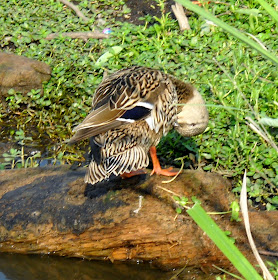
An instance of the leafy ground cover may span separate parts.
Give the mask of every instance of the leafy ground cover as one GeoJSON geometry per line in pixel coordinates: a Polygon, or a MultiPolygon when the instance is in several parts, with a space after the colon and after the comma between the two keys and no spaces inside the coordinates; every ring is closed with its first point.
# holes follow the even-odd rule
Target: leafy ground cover
{"type": "MultiPolygon", "coordinates": [[[[75,146],[69,146],[62,142],[71,137],[73,127],[80,123],[89,111],[93,92],[102,79],[104,71],[111,73],[119,69],[132,65],[142,65],[157,68],[194,84],[199,90],[206,100],[210,115],[209,125],[205,133],[192,139],[183,138],[174,132],[163,139],[159,147],[159,154],[164,163],[180,165],[174,158],[187,157],[186,166],[218,172],[233,179],[233,191],[237,193],[241,187],[241,178],[246,168],[248,172],[248,194],[254,205],[269,210],[278,208],[277,186],[278,182],[278,162],[277,151],[252,130],[246,117],[255,119],[255,115],[262,117],[278,118],[277,66],[218,27],[189,11],[189,22],[192,30],[181,32],[176,21],[165,10],[165,3],[160,0],[153,9],[162,11],[161,16],[145,16],[142,25],[134,25],[128,22],[131,11],[123,1],[75,1],[90,21],[85,23],[76,16],[73,11],[59,2],[52,0],[23,1],[7,0],[0,7],[0,49],[46,62],[53,68],[52,78],[44,87],[44,95],[37,91],[32,91],[26,95],[11,91],[7,101],[9,110],[1,103],[0,110],[1,142],[20,142],[21,147],[33,144],[44,146],[49,157],[68,163],[84,161],[85,142],[75,146]],[[55,32],[102,30],[109,27],[112,31],[108,39],[100,40],[96,39],[80,40],[60,36],[50,41],[44,38],[49,34],[55,32]]],[[[236,1],[216,2],[202,3],[203,7],[224,21],[250,35],[277,55],[277,24],[256,1],[236,1]]],[[[34,161],[34,155],[29,154],[24,158],[24,151],[18,149],[5,151],[0,163],[2,167],[14,160],[14,165],[34,161]]],[[[273,139],[277,142],[277,128],[267,127],[273,139]]]]}

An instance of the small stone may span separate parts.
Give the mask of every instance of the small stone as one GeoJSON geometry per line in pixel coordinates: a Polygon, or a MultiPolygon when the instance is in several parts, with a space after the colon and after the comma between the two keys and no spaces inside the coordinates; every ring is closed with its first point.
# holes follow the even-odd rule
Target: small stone
{"type": "Polygon", "coordinates": [[[34,89],[42,89],[42,82],[50,80],[51,75],[51,70],[50,66],[43,62],[37,61],[26,57],[13,54],[0,52],[0,99],[3,99],[8,96],[8,91],[13,88],[16,92],[27,93],[34,89]]]}

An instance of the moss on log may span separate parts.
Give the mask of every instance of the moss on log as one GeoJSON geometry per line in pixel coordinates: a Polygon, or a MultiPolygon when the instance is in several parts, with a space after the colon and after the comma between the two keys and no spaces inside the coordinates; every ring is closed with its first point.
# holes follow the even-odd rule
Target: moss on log
{"type": "MultiPolygon", "coordinates": [[[[86,186],[83,181],[85,169],[72,170],[66,166],[59,167],[10,170],[0,172],[0,251],[29,254],[33,253],[44,254],[48,253],[63,256],[116,261],[151,261],[156,265],[165,269],[175,268],[185,266],[196,266],[208,271],[212,270],[212,264],[227,268],[231,266],[229,262],[189,216],[185,214],[176,215],[175,204],[171,194],[165,188],[179,195],[188,197],[195,196],[200,199],[206,211],[227,211],[230,202],[234,200],[229,181],[216,174],[194,171],[184,171],[177,179],[170,183],[164,184],[165,177],[144,175],[123,180],[119,178],[115,178],[109,182],[103,182],[93,186],[86,186]],[[139,210],[139,196],[143,196],[142,205],[139,210]]],[[[278,252],[278,217],[277,212],[250,212],[250,219],[255,240],[259,250],[274,252],[278,252]]],[[[223,230],[231,231],[231,236],[235,238],[239,248],[251,262],[255,262],[250,252],[243,224],[238,222],[230,222],[230,215],[213,215],[214,219],[223,230]]]]}

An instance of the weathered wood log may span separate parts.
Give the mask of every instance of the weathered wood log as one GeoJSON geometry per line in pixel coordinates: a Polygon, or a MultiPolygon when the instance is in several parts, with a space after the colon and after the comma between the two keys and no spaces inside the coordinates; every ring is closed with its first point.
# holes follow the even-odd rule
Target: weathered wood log
{"type": "MultiPolygon", "coordinates": [[[[117,261],[136,260],[151,261],[156,265],[165,269],[185,266],[196,266],[210,271],[212,264],[227,268],[231,266],[229,262],[189,216],[185,214],[177,215],[175,210],[176,206],[171,194],[162,188],[166,188],[179,195],[190,197],[194,195],[200,199],[204,208],[208,211],[227,211],[228,206],[234,197],[230,191],[230,183],[217,174],[186,170],[173,182],[166,184],[161,183],[166,177],[144,175],[123,180],[119,178],[92,186],[86,186],[83,181],[85,169],[72,170],[66,166],[60,167],[10,170],[0,172],[0,252],[54,254],[64,256],[117,261]],[[142,207],[138,210],[139,196],[143,196],[142,207]]],[[[251,227],[256,244],[260,250],[278,252],[278,214],[274,212],[250,212],[251,227]]],[[[231,236],[236,239],[236,243],[245,256],[251,261],[255,263],[248,245],[243,224],[239,222],[230,222],[230,215],[212,215],[223,230],[231,231],[231,236]]]]}

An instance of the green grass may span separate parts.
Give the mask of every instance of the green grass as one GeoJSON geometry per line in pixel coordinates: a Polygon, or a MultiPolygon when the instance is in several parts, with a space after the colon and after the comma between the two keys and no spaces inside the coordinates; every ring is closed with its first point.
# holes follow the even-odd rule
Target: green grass
{"type": "Polygon", "coordinates": [[[214,221],[204,210],[199,203],[195,203],[193,207],[187,210],[187,213],[191,216],[201,229],[205,231],[208,236],[230,261],[241,274],[245,279],[251,280],[262,280],[263,278],[259,275],[255,269],[238,249],[234,244],[234,242],[226,235],[224,231],[222,231],[214,221]]]}
{"type": "MultiPolygon", "coordinates": [[[[278,160],[277,152],[246,124],[246,116],[256,120],[256,116],[263,117],[278,118],[277,67],[267,58],[218,26],[211,25],[204,18],[192,13],[189,20],[192,30],[180,33],[177,22],[165,14],[162,18],[152,19],[148,16],[144,27],[116,21],[115,14],[128,12],[122,1],[113,2],[113,10],[110,1],[83,1],[80,5],[84,14],[92,19],[85,24],[70,10],[57,1],[26,1],[7,1],[0,6],[0,49],[47,62],[53,69],[51,80],[44,85],[44,96],[38,91],[33,91],[26,95],[12,92],[7,99],[9,112],[0,104],[0,126],[4,128],[0,133],[5,141],[16,141],[14,131],[22,129],[27,137],[31,137],[39,144],[47,145],[49,156],[63,158],[64,162],[80,161],[84,152],[84,143],[77,146],[68,146],[61,143],[72,135],[72,128],[82,121],[90,109],[91,98],[105,71],[112,72],[131,65],[143,65],[157,68],[194,84],[207,101],[210,117],[209,126],[205,133],[193,139],[184,139],[174,133],[169,134],[158,148],[164,163],[173,163],[175,158],[189,155],[186,165],[200,166],[207,171],[216,171],[233,179],[233,192],[238,193],[241,187],[240,179],[245,169],[248,169],[248,193],[254,204],[269,209],[277,209],[278,160]],[[51,32],[86,31],[93,29],[98,21],[101,25],[100,29],[107,27],[113,29],[110,37],[104,40],[90,39],[86,41],[61,37],[49,41],[44,39],[51,32]],[[103,15],[101,23],[98,17],[99,12],[103,15]],[[149,20],[156,23],[151,26],[149,20]],[[4,125],[9,119],[9,126],[4,125]]],[[[244,33],[252,34],[277,57],[277,23],[257,1],[227,1],[227,2],[204,4],[205,9],[225,22],[244,33]]],[[[268,127],[268,131],[277,143],[277,128],[268,127]]]]}

